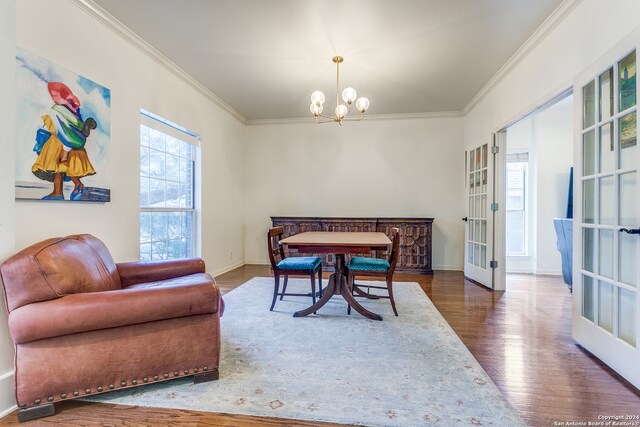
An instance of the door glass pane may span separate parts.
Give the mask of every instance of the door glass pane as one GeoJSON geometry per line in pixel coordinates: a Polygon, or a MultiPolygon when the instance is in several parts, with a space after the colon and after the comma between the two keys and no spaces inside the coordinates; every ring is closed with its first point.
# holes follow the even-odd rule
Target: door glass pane
{"type": "Polygon", "coordinates": [[[468,248],[467,252],[468,258],[467,262],[470,264],[473,264],[473,243],[468,243],[468,248]]]}
{"type": "Polygon", "coordinates": [[[609,172],[614,170],[615,166],[615,156],[613,136],[611,123],[607,123],[599,128],[600,167],[599,172],[609,172]]]}
{"type": "Polygon", "coordinates": [[[488,196],[484,195],[482,196],[481,197],[481,212],[485,213],[484,217],[486,217],[487,207],[487,197],[488,196]]]}
{"type": "Polygon", "coordinates": [[[480,245],[476,244],[474,244],[474,265],[479,266],[480,266],[480,245]]]}
{"type": "Polygon", "coordinates": [[[482,243],[486,243],[486,228],[487,221],[482,221],[481,224],[481,239],[480,239],[482,243]]]}
{"type": "Polygon", "coordinates": [[[598,325],[611,333],[613,330],[613,301],[614,303],[613,295],[614,289],[612,285],[605,282],[599,281],[598,315],[598,325]]]}
{"type": "Polygon", "coordinates": [[[634,167],[635,163],[635,157],[637,141],[637,116],[636,111],[632,113],[628,114],[619,119],[619,132],[621,155],[621,168],[623,164],[627,167],[634,167]]]}
{"type": "Polygon", "coordinates": [[[636,287],[636,280],[637,276],[636,271],[637,242],[638,238],[636,235],[632,235],[625,233],[619,233],[619,281],[636,287]]]}
{"type": "Polygon", "coordinates": [[[482,167],[485,168],[487,167],[488,163],[487,161],[488,155],[487,156],[488,150],[488,145],[486,144],[482,146],[482,167]]]}
{"type": "Polygon", "coordinates": [[[583,228],[583,269],[590,272],[594,272],[595,260],[595,230],[591,228],[583,228]]]}
{"type": "Polygon", "coordinates": [[[596,164],[595,147],[595,132],[596,131],[592,130],[583,135],[583,176],[594,175],[596,170],[595,166],[596,164]]]}
{"type": "Polygon", "coordinates": [[[636,169],[636,160],[638,145],[633,143],[629,144],[626,144],[623,146],[619,144],[618,145],[620,152],[620,169],[636,169]]]}
{"type": "Polygon", "coordinates": [[[583,223],[595,223],[595,179],[590,179],[583,182],[583,223]]]}
{"type": "Polygon", "coordinates": [[[636,54],[635,51],[619,62],[619,80],[620,102],[620,111],[623,111],[635,105],[636,103],[636,54]]]}
{"type": "Polygon", "coordinates": [[[591,126],[595,123],[595,81],[591,81],[590,83],[583,87],[583,129],[587,128],[591,126]]]}
{"type": "Polygon", "coordinates": [[[636,345],[636,325],[637,321],[636,316],[636,293],[622,288],[619,288],[619,338],[634,346],[636,345]]]}
{"type": "Polygon", "coordinates": [[[600,229],[599,232],[599,275],[609,278],[613,278],[613,230],[600,229]]]}
{"type": "Polygon", "coordinates": [[[482,172],[482,193],[487,193],[487,172],[488,172],[485,168],[482,172]]]}
{"type": "Polygon", "coordinates": [[[619,177],[619,189],[620,193],[619,202],[619,224],[625,226],[635,228],[637,221],[637,204],[636,187],[637,183],[636,180],[637,172],[622,174],[619,177]]]}
{"type": "Polygon", "coordinates": [[[471,173],[469,177],[469,194],[474,194],[475,190],[475,184],[474,177],[474,173],[471,173]]]}
{"type": "Polygon", "coordinates": [[[600,205],[599,210],[600,212],[599,223],[604,224],[613,225],[614,223],[615,210],[614,187],[614,177],[612,176],[599,179],[600,185],[600,205]]]}
{"type": "Polygon", "coordinates": [[[601,121],[607,119],[613,115],[613,87],[612,83],[613,79],[613,69],[611,68],[602,74],[601,74],[599,78],[600,88],[600,100],[599,104],[600,108],[599,119],[601,121]]]}
{"type": "Polygon", "coordinates": [[[471,150],[469,153],[470,171],[470,172],[474,172],[476,168],[475,161],[475,150],[471,150]]]}
{"type": "Polygon", "coordinates": [[[480,254],[480,266],[484,269],[486,269],[486,246],[482,245],[481,247],[480,254]]]}
{"type": "Polygon", "coordinates": [[[475,174],[475,187],[476,193],[480,193],[481,191],[481,172],[479,171],[478,170],[475,174]]]}
{"type": "Polygon", "coordinates": [[[582,276],[583,278],[582,308],[582,316],[592,321],[594,320],[594,299],[593,278],[589,276],[582,276]]]}
{"type": "Polygon", "coordinates": [[[475,207],[476,217],[481,218],[485,217],[484,216],[484,214],[481,210],[481,196],[476,196],[475,199],[475,207]]]}

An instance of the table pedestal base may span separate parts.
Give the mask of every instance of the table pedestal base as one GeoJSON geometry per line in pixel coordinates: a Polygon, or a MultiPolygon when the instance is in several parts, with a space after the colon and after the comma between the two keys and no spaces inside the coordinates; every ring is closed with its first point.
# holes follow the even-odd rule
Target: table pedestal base
{"type": "Polygon", "coordinates": [[[330,276],[327,287],[323,292],[323,296],[317,303],[306,309],[294,313],[292,317],[303,317],[315,312],[324,305],[335,295],[341,295],[354,310],[366,317],[373,320],[383,320],[382,316],[369,311],[358,303],[352,294],[347,282],[344,254],[336,254],[335,272],[330,276]]]}

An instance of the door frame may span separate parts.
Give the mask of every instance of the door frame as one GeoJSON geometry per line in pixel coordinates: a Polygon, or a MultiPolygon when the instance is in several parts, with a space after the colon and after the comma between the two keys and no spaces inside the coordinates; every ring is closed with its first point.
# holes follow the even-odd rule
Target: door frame
{"type": "Polygon", "coordinates": [[[492,135],[493,142],[499,152],[493,157],[494,165],[494,199],[498,204],[498,210],[493,213],[493,220],[494,224],[493,231],[493,250],[492,259],[497,261],[497,267],[493,269],[493,289],[497,291],[506,291],[506,220],[505,216],[506,206],[506,150],[507,136],[506,127],[492,135]]]}
{"type": "MultiPolygon", "coordinates": [[[[494,181],[496,198],[499,208],[494,218],[494,231],[495,235],[494,248],[494,255],[493,259],[498,261],[498,266],[494,271],[494,290],[506,291],[506,219],[505,215],[506,201],[506,153],[508,145],[507,136],[507,129],[518,122],[546,109],[567,97],[573,94],[573,83],[570,84],[527,111],[505,125],[498,130],[493,134],[499,151],[496,156],[495,175],[494,181]]],[[[575,205],[575,190],[574,192],[574,207],[575,205]]],[[[575,152],[573,162],[575,163],[575,152]]]]}

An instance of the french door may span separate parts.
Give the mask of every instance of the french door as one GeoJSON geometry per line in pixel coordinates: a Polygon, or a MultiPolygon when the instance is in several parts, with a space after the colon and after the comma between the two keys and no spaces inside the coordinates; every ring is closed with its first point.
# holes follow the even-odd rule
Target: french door
{"type": "Polygon", "coordinates": [[[640,350],[640,300],[638,290],[640,257],[640,211],[639,207],[640,191],[638,171],[640,164],[640,151],[637,145],[637,106],[638,94],[636,72],[637,49],[640,44],[640,34],[636,31],[578,77],[574,86],[575,101],[574,122],[574,160],[577,179],[574,204],[573,311],[573,335],[575,340],[640,389],[640,350]]]}
{"type": "Polygon", "coordinates": [[[493,288],[493,241],[493,214],[492,205],[493,201],[494,163],[492,149],[493,143],[484,142],[465,153],[466,189],[466,196],[467,216],[462,220],[466,221],[465,234],[465,255],[464,270],[465,276],[489,288],[493,288]]]}

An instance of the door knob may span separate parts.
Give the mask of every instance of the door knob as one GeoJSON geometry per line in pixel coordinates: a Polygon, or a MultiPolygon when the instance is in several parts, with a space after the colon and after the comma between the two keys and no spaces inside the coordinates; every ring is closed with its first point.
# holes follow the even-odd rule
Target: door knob
{"type": "Polygon", "coordinates": [[[640,234],[640,228],[636,229],[632,229],[622,228],[618,231],[623,232],[624,232],[628,234],[640,234]]]}
{"type": "Polygon", "coordinates": [[[468,217],[463,217],[462,220],[466,222],[468,221],[468,217]]]}

